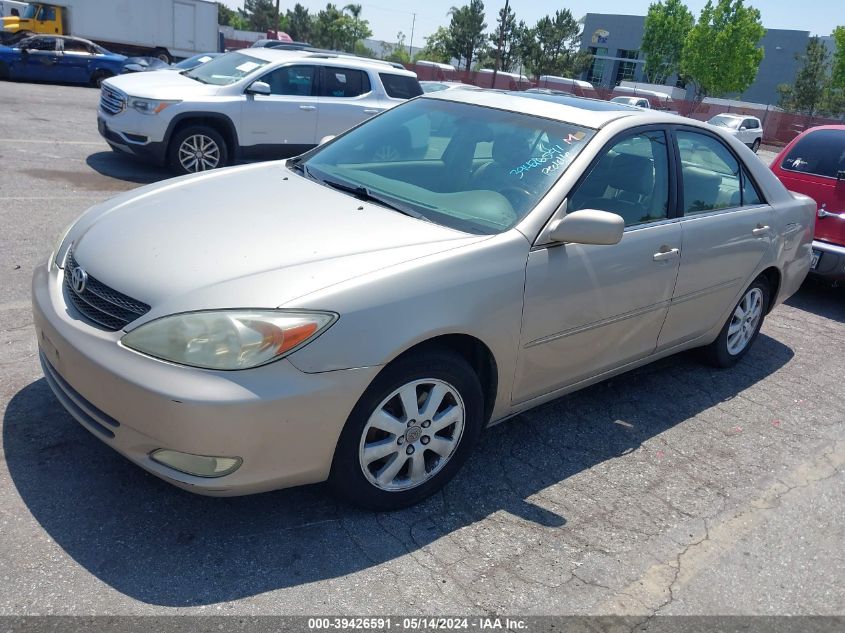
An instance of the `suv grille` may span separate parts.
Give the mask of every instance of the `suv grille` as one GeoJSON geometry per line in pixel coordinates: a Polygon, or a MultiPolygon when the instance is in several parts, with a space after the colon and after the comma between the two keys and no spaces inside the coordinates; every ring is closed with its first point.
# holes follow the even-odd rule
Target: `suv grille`
{"type": "Polygon", "coordinates": [[[83,293],[77,293],[72,286],[72,272],[78,265],[71,250],[65,262],[64,271],[64,286],[68,297],[77,310],[85,317],[96,325],[109,331],[116,331],[121,329],[131,322],[147,313],[151,308],[147,305],[131,298],[107,286],[89,275],[83,293]]]}
{"type": "Polygon", "coordinates": [[[115,115],[122,111],[126,105],[126,97],[120,92],[105,85],[101,86],[101,94],[100,105],[101,109],[110,114],[115,115]]]}

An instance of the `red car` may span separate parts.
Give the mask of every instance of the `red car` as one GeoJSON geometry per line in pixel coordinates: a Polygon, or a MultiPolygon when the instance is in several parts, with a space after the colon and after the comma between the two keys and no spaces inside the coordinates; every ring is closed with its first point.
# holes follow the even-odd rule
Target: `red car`
{"type": "Polygon", "coordinates": [[[830,125],[808,129],[795,138],[774,160],[770,168],[789,190],[809,196],[817,202],[818,210],[815,228],[815,238],[812,244],[813,256],[810,273],[836,282],[845,280],[845,125],[830,125]]]}

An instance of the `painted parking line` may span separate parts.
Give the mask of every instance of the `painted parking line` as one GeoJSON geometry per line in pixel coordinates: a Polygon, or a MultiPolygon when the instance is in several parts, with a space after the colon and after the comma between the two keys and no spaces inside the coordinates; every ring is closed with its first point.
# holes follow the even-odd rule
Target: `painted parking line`
{"type": "Polygon", "coordinates": [[[105,141],[64,141],[52,139],[16,139],[0,138],[0,143],[39,144],[66,145],[83,145],[100,146],[106,144],[105,141]]]}

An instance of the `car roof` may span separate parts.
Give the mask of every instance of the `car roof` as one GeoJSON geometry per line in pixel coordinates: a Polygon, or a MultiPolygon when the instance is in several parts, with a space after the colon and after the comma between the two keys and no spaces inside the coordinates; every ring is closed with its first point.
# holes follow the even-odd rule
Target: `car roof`
{"type": "Polygon", "coordinates": [[[424,94],[421,98],[446,100],[523,113],[540,117],[554,119],[573,124],[596,129],[600,128],[612,121],[626,117],[639,117],[643,123],[677,121],[677,115],[658,113],[619,103],[567,95],[561,95],[512,91],[489,90],[473,91],[450,90],[424,94]]]}
{"type": "Polygon", "coordinates": [[[252,47],[245,49],[240,49],[236,52],[270,62],[285,62],[293,60],[300,60],[322,65],[340,64],[347,68],[365,69],[412,77],[416,77],[416,73],[403,69],[396,68],[388,61],[376,60],[338,53],[320,53],[304,50],[257,47],[252,47]]]}

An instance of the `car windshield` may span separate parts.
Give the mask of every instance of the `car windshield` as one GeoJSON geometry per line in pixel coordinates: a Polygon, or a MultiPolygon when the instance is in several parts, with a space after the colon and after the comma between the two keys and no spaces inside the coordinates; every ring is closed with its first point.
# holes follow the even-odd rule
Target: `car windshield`
{"type": "Polygon", "coordinates": [[[732,117],[717,115],[709,120],[708,123],[712,125],[729,128],[730,129],[737,129],[740,123],[740,119],[732,117]]]}
{"type": "Polygon", "coordinates": [[[191,70],[184,72],[183,75],[202,83],[217,85],[229,85],[254,72],[270,62],[238,52],[233,52],[215,58],[191,70]]]}
{"type": "Polygon", "coordinates": [[[593,136],[593,130],[567,123],[514,112],[442,100],[421,98],[392,109],[317,150],[303,163],[296,165],[306,175],[335,187],[445,226],[474,234],[495,234],[511,228],[529,213],[558,179],[593,136]]]}
{"type": "Polygon", "coordinates": [[[35,17],[38,6],[37,4],[29,4],[24,10],[23,15],[22,13],[21,18],[26,19],[32,19],[35,17]]]}

